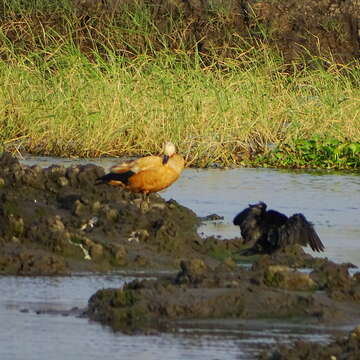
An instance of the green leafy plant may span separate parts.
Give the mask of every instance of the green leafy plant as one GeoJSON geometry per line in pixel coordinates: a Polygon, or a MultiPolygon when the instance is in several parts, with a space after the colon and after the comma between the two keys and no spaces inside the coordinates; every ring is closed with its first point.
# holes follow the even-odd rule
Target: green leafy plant
{"type": "Polygon", "coordinates": [[[339,169],[356,169],[360,167],[360,142],[345,142],[335,139],[326,139],[318,136],[308,139],[300,139],[296,140],[292,143],[285,143],[278,146],[273,150],[264,155],[259,155],[256,159],[255,163],[276,167],[299,168],[316,168],[339,169]]]}

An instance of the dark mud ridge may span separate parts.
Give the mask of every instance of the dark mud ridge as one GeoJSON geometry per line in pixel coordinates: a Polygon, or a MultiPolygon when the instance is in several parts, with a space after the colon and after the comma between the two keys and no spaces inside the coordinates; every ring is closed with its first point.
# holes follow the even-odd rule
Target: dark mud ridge
{"type": "Polygon", "coordinates": [[[101,289],[90,298],[87,314],[90,318],[111,326],[113,329],[132,332],[137,330],[146,331],[154,329],[171,330],[176,329],[178,320],[192,319],[225,318],[255,319],[264,318],[284,318],[306,324],[313,323],[324,323],[328,324],[351,323],[360,316],[360,277],[348,275],[348,265],[338,265],[326,260],[308,275],[283,265],[274,265],[270,257],[264,256],[253,264],[252,268],[248,269],[230,264],[220,264],[212,268],[199,259],[181,261],[179,274],[154,280],[135,280],[118,289],[101,289]]]}
{"type": "Polygon", "coordinates": [[[0,274],[33,275],[66,274],[85,271],[106,271],[120,269],[177,269],[182,258],[195,257],[203,259],[212,264],[220,262],[213,257],[208,257],[208,253],[223,258],[241,246],[241,240],[237,240],[221,242],[213,238],[202,240],[197,233],[197,227],[199,220],[193,212],[172,200],[164,201],[159,195],[150,195],[150,201],[146,203],[140,195],[106,185],[95,185],[95,179],[105,173],[103,168],[93,165],[70,167],[54,166],[44,169],[37,166],[30,167],[22,165],[6,152],[0,159],[0,274]]]}
{"type": "Polygon", "coordinates": [[[259,357],[262,360],[340,360],[356,360],[360,359],[360,326],[358,326],[345,338],[339,338],[327,345],[322,345],[314,343],[308,343],[300,341],[296,342],[293,347],[281,346],[278,350],[274,351],[271,355],[263,354],[259,357]]]}

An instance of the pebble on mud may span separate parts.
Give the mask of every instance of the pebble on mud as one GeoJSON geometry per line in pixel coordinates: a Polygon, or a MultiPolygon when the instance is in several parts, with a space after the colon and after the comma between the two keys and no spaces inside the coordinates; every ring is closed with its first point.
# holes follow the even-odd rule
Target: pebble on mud
{"type": "Polygon", "coordinates": [[[264,275],[266,285],[286,289],[293,290],[308,291],[316,289],[316,283],[312,280],[308,274],[305,274],[298,271],[295,271],[286,266],[278,265],[269,266],[264,275]]]}

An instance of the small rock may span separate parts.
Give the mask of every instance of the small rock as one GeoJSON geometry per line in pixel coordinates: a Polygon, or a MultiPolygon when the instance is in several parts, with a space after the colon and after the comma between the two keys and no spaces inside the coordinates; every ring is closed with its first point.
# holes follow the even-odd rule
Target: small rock
{"type": "Polygon", "coordinates": [[[79,216],[83,215],[86,211],[86,207],[85,206],[80,200],[76,200],[74,203],[73,212],[74,215],[79,216]]]}
{"type": "Polygon", "coordinates": [[[216,214],[211,214],[204,217],[201,217],[200,220],[203,221],[209,221],[224,220],[224,217],[216,214]]]}
{"type": "Polygon", "coordinates": [[[58,215],[53,218],[48,219],[49,227],[50,230],[54,232],[62,232],[65,230],[65,226],[62,221],[60,215],[59,217],[58,215]]]}
{"type": "Polygon", "coordinates": [[[89,249],[89,253],[92,259],[95,260],[102,258],[104,253],[104,249],[102,245],[101,244],[93,243],[93,244],[89,249]]]}
{"type": "Polygon", "coordinates": [[[24,222],[22,218],[20,217],[16,217],[12,214],[11,213],[8,217],[8,220],[11,231],[15,236],[19,236],[23,233],[24,229],[24,222]]]}
{"type": "Polygon", "coordinates": [[[265,278],[265,284],[269,286],[275,287],[292,290],[302,290],[304,291],[309,290],[313,290],[316,286],[315,282],[311,279],[309,275],[297,271],[293,271],[289,268],[285,266],[279,265],[273,265],[268,267],[264,274],[265,278]]]}
{"type": "Polygon", "coordinates": [[[116,221],[118,218],[119,214],[117,210],[113,208],[111,208],[106,211],[106,216],[107,220],[112,221],[116,221]]]}
{"type": "Polygon", "coordinates": [[[137,255],[134,259],[134,264],[137,266],[148,266],[150,262],[149,261],[145,256],[141,255],[137,255]]]}
{"type": "Polygon", "coordinates": [[[64,187],[69,185],[69,182],[67,178],[63,176],[62,176],[57,179],[57,183],[61,186],[64,187]]]}
{"type": "Polygon", "coordinates": [[[147,240],[149,236],[149,232],[145,229],[143,229],[141,230],[133,231],[128,239],[129,242],[135,241],[138,242],[142,242],[147,240]]]}
{"type": "Polygon", "coordinates": [[[95,201],[92,205],[92,210],[95,212],[99,211],[101,208],[101,202],[99,201],[95,201]]]}
{"type": "Polygon", "coordinates": [[[199,259],[194,259],[190,260],[184,260],[180,262],[181,271],[178,274],[176,278],[176,283],[198,282],[204,279],[209,271],[209,267],[205,264],[203,260],[199,259]]]}
{"type": "Polygon", "coordinates": [[[164,210],[166,207],[165,203],[152,203],[151,206],[151,208],[162,210],[164,210]]]}
{"type": "Polygon", "coordinates": [[[358,325],[351,334],[352,337],[360,337],[360,325],[358,325]]]}
{"type": "Polygon", "coordinates": [[[116,245],[118,244],[111,246],[111,254],[113,255],[117,265],[125,265],[127,261],[127,251],[125,247],[121,245],[116,245]]]}

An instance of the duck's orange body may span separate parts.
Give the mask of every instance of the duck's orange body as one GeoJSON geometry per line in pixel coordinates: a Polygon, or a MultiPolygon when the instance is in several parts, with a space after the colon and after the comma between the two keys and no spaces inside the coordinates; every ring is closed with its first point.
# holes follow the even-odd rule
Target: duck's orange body
{"type": "Polygon", "coordinates": [[[165,152],[163,157],[159,156],[148,156],[131,161],[127,161],[112,167],[109,173],[98,179],[98,183],[107,183],[116,186],[120,186],[134,192],[146,194],[160,191],[168,187],[178,179],[184,167],[184,160],[182,156],[178,154],[175,154],[175,148],[173,144],[169,143],[165,146],[165,152]]]}

